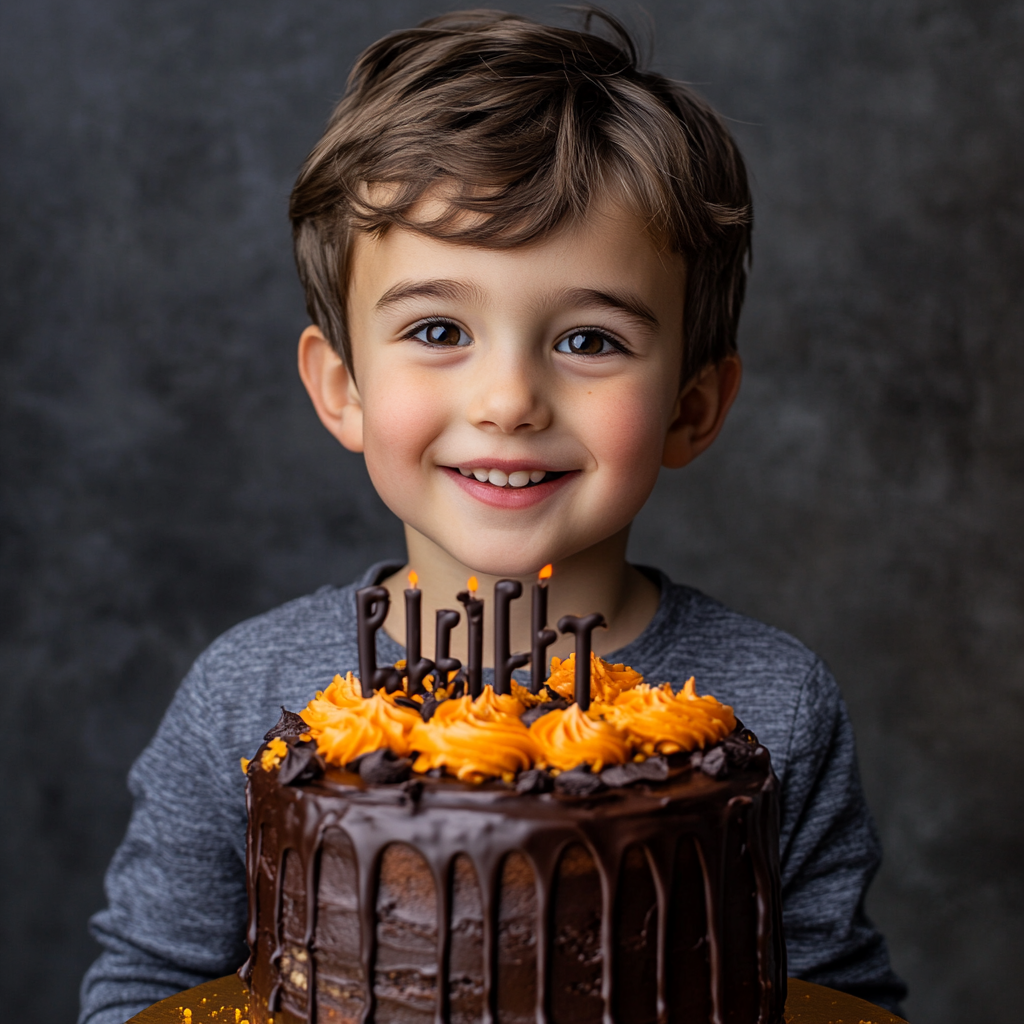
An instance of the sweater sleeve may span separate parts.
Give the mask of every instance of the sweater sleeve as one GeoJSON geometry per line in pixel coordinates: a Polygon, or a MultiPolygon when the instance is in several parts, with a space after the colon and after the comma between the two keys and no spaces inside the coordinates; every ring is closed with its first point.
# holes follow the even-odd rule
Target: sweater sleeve
{"type": "Polygon", "coordinates": [[[104,881],[109,906],[91,918],[91,931],[104,950],[82,980],[80,1024],[118,1024],[156,1001],[236,969],[245,959],[246,896],[243,851],[231,841],[245,833],[244,780],[237,764],[229,765],[218,737],[217,706],[208,699],[201,663],[197,663],[180,687],[155,736],[133,766],[128,779],[134,805],[126,836],[116,853],[104,881]]]}
{"type": "Polygon", "coordinates": [[[880,844],[860,784],[853,731],[840,692],[828,669],[818,659],[805,679],[798,704],[782,788],[782,819],[781,850],[783,900],[789,974],[841,990],[895,1010],[907,991],[891,969],[885,941],[866,915],[864,903],[867,889],[881,862],[880,844]]]}

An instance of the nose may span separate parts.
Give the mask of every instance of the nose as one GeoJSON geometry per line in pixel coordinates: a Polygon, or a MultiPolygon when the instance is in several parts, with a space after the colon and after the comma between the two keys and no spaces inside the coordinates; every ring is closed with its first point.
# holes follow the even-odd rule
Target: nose
{"type": "Polygon", "coordinates": [[[534,364],[524,352],[504,353],[497,346],[477,364],[466,415],[474,426],[488,432],[512,435],[532,433],[546,429],[550,425],[552,417],[548,392],[541,367],[534,364]]]}

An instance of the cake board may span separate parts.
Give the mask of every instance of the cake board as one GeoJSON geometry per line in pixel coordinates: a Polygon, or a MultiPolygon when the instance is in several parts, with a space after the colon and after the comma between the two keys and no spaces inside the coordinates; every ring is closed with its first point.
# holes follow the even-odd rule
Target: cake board
{"type": "MultiPolygon", "coordinates": [[[[163,1000],[131,1018],[128,1024],[241,1024],[248,1021],[248,990],[236,974],[206,983],[163,1000]]],[[[862,999],[822,986],[792,978],[788,982],[788,992],[785,1016],[786,1024],[907,1024],[903,1019],[862,999]]]]}

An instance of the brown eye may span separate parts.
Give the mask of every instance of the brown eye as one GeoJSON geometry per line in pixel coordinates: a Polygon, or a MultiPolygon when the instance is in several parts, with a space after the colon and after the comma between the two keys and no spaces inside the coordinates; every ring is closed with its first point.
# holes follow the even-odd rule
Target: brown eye
{"type": "Polygon", "coordinates": [[[460,347],[469,344],[469,336],[455,324],[445,321],[435,321],[419,328],[410,336],[429,345],[441,347],[460,347]]]}
{"type": "Polygon", "coordinates": [[[604,354],[615,349],[607,335],[594,331],[581,331],[571,333],[560,341],[556,346],[556,351],[568,354],[589,356],[604,354]]]}

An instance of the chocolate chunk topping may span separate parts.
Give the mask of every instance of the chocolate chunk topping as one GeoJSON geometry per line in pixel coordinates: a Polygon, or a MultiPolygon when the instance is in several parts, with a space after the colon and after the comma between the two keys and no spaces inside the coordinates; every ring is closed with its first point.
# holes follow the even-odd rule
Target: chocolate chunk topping
{"type": "Polygon", "coordinates": [[[574,796],[591,796],[605,789],[605,784],[600,776],[590,772],[589,767],[582,766],[562,773],[555,778],[555,791],[563,795],[574,796]]]}
{"type": "Polygon", "coordinates": [[[669,763],[665,757],[657,756],[642,762],[632,762],[604,769],[600,774],[600,778],[605,785],[611,787],[620,787],[643,781],[665,781],[669,775],[669,763]]]}
{"type": "Polygon", "coordinates": [[[750,731],[745,729],[733,733],[723,739],[722,745],[729,763],[741,768],[747,767],[758,754],[759,748],[756,738],[750,731]]]}
{"type": "Polygon", "coordinates": [[[521,721],[528,727],[544,715],[551,711],[558,709],[564,709],[568,707],[568,702],[561,698],[542,703],[530,708],[521,716],[521,721]]]}
{"type": "Polygon", "coordinates": [[[554,786],[554,778],[547,772],[541,769],[530,769],[521,772],[517,779],[515,789],[519,795],[544,793],[550,792],[554,786]]]}
{"type": "Polygon", "coordinates": [[[411,770],[411,761],[406,758],[400,758],[387,748],[382,748],[358,759],[358,773],[365,782],[377,785],[398,783],[406,781],[409,777],[411,770]]]}
{"type": "Polygon", "coordinates": [[[287,740],[296,738],[302,734],[308,732],[308,727],[298,714],[287,710],[282,706],[280,720],[264,735],[264,740],[268,741],[275,738],[281,738],[287,740]]]}
{"type": "Polygon", "coordinates": [[[417,702],[408,697],[402,696],[396,696],[394,702],[396,705],[412,709],[418,712],[421,712],[421,705],[417,702]]]}
{"type": "Polygon", "coordinates": [[[428,693],[424,697],[422,704],[419,708],[423,721],[429,721],[432,717],[440,703],[433,695],[428,693]]]}
{"type": "Polygon", "coordinates": [[[715,779],[724,778],[728,775],[728,762],[725,748],[719,745],[703,753],[700,763],[701,771],[715,779]]]}
{"type": "Polygon", "coordinates": [[[325,766],[314,745],[309,743],[299,743],[289,748],[279,768],[278,779],[283,785],[296,785],[315,780],[323,774],[325,766]]]}

